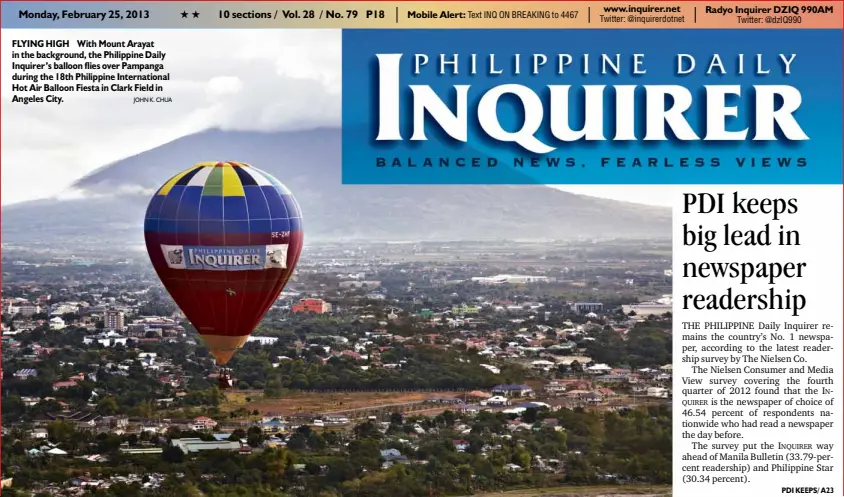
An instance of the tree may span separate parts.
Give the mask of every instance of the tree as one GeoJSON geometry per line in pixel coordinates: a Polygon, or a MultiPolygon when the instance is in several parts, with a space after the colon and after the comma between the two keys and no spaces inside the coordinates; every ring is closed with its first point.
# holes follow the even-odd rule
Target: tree
{"type": "Polygon", "coordinates": [[[532,424],[538,422],[538,409],[534,408],[527,408],[522,414],[522,421],[526,423],[532,424]]]}
{"type": "Polygon", "coordinates": [[[64,421],[53,421],[48,427],[48,434],[49,438],[57,443],[69,441],[75,434],[76,430],[72,423],[64,421]]]}
{"type": "Polygon", "coordinates": [[[241,429],[236,429],[234,430],[233,430],[228,439],[230,440],[234,440],[235,441],[243,439],[247,437],[247,434],[245,430],[241,429]]]}
{"type": "Polygon", "coordinates": [[[380,467],[381,463],[379,445],[378,441],[371,439],[360,439],[350,442],[348,447],[350,459],[364,468],[371,470],[376,470],[380,467]]]}
{"type": "Polygon", "coordinates": [[[290,436],[290,437],[287,441],[287,447],[293,450],[304,450],[307,446],[307,437],[300,432],[296,432],[290,436]]]}
{"type": "Polygon", "coordinates": [[[270,379],[266,384],[264,391],[264,396],[268,398],[278,398],[282,396],[282,386],[280,381],[276,379],[270,379]]]}
{"type": "Polygon", "coordinates": [[[358,439],[369,438],[373,439],[377,439],[381,437],[381,433],[373,422],[367,421],[367,422],[359,424],[354,427],[354,431],[355,435],[358,439]]]}
{"type": "Polygon", "coordinates": [[[103,398],[98,402],[97,407],[97,412],[102,415],[112,415],[118,412],[119,408],[117,403],[114,397],[109,396],[103,398]]]}
{"type": "MultiPolygon", "coordinates": [[[[19,395],[10,395],[2,400],[2,411],[3,417],[9,420],[16,419],[20,419],[26,411],[26,406],[19,395]]],[[[8,421],[4,420],[4,425],[9,425],[8,421]]]]}
{"type": "Polygon", "coordinates": [[[162,454],[162,460],[168,463],[175,464],[183,462],[185,454],[182,449],[173,445],[169,445],[163,449],[162,454]]]}
{"type": "Polygon", "coordinates": [[[253,426],[248,429],[247,434],[247,444],[252,447],[260,447],[263,443],[265,439],[265,436],[261,428],[256,426],[253,426]]]}
{"type": "Polygon", "coordinates": [[[511,460],[512,463],[517,465],[524,469],[529,469],[531,465],[531,455],[528,451],[521,447],[517,447],[514,451],[511,460]]]}

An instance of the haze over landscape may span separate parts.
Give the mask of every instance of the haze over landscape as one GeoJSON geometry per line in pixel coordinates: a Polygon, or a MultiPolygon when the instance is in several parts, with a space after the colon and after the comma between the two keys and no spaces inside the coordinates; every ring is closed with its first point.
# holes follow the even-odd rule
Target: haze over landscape
{"type": "MultiPolygon", "coordinates": [[[[4,242],[44,242],[54,238],[64,242],[75,236],[140,242],[143,215],[152,192],[174,174],[202,160],[234,160],[252,163],[271,173],[290,188],[303,208],[307,240],[350,238],[382,240],[451,239],[568,239],[580,237],[669,237],[670,213],[668,206],[668,190],[648,187],[574,185],[561,188],[602,198],[589,197],[542,186],[342,186],[340,178],[341,38],[339,30],[232,32],[223,40],[212,32],[184,32],[165,30],[147,32],[168,55],[169,67],[173,67],[172,105],[137,110],[118,95],[73,99],[59,108],[20,109],[13,106],[4,111],[2,206],[4,242]],[[606,198],[644,203],[652,206],[615,202],[606,198]]],[[[46,40],[65,35],[46,29],[32,34],[46,40]]],[[[120,32],[102,31],[98,36],[110,40],[123,39],[120,32]]],[[[10,77],[3,76],[4,89],[12,83],[10,77]]]]}
{"type": "Polygon", "coordinates": [[[210,130],[192,134],[100,168],[86,175],[57,197],[3,206],[3,235],[6,242],[47,241],[51,238],[94,233],[103,239],[140,240],[143,217],[149,198],[159,186],[175,173],[203,160],[237,160],[254,164],[276,176],[291,189],[302,207],[308,240],[339,239],[395,240],[514,239],[549,240],[591,237],[664,237],[670,236],[670,209],[629,203],[575,194],[544,186],[341,185],[341,133],[339,128],[325,127],[311,130],[266,132],[210,130]]]}

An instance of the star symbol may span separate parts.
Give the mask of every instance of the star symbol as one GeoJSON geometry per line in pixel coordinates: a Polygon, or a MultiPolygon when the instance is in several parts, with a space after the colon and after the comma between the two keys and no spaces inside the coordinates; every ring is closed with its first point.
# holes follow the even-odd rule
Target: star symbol
{"type": "Polygon", "coordinates": [[[199,17],[199,13],[195,11],[193,13],[193,18],[197,18],[199,17]]]}
{"type": "Polygon", "coordinates": [[[182,18],[187,18],[188,14],[187,12],[182,12],[181,14],[182,18]]]}

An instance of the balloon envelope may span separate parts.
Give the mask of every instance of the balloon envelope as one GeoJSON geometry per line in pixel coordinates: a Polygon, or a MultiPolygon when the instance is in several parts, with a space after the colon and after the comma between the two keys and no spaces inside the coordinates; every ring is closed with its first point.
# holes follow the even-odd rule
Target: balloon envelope
{"type": "Polygon", "coordinates": [[[302,249],[303,235],[300,209],[290,191],[271,175],[247,164],[236,162],[205,162],[196,165],[170,178],[154,195],[146,211],[144,232],[147,250],[154,268],[165,287],[204,340],[220,366],[226,364],[237,349],[241,347],[275,301],[294,271],[302,249]]]}

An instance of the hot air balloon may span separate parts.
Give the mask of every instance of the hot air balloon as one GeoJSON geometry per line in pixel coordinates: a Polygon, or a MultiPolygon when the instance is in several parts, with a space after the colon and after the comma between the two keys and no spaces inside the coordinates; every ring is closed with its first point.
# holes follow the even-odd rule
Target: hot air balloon
{"type": "Polygon", "coordinates": [[[231,387],[230,372],[225,367],[237,349],[241,347],[275,301],[293,273],[302,249],[303,235],[300,209],[290,191],[270,174],[243,162],[202,162],[170,178],[154,195],[146,211],[144,232],[147,250],[153,267],[167,290],[201,336],[221,369],[219,376],[221,389],[231,387]]]}

